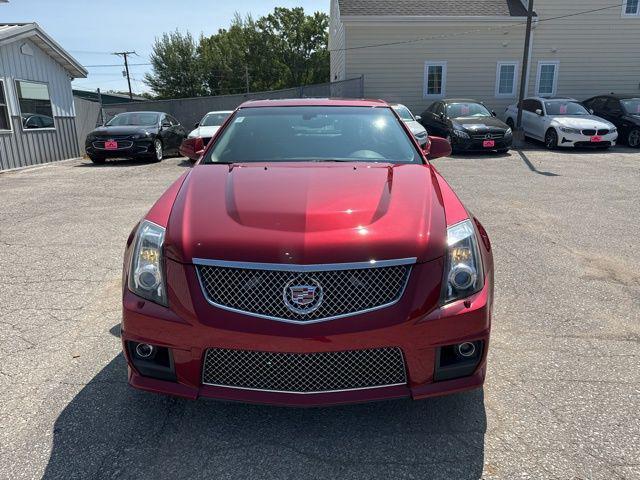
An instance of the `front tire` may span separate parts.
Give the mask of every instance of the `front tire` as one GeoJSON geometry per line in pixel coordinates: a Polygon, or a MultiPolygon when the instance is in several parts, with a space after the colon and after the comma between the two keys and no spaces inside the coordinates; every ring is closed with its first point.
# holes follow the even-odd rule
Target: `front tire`
{"type": "Polygon", "coordinates": [[[552,150],[556,149],[558,145],[558,135],[555,129],[551,128],[546,132],[545,137],[545,142],[544,142],[547,149],[552,150]]]}
{"type": "Polygon", "coordinates": [[[164,157],[164,153],[162,141],[159,139],[155,139],[154,142],[154,152],[151,158],[152,162],[157,163],[162,161],[164,157]]]}
{"type": "Polygon", "coordinates": [[[627,143],[629,147],[636,148],[640,148],[640,129],[635,128],[637,129],[632,129],[629,133],[627,137],[627,143]]]}
{"type": "Polygon", "coordinates": [[[515,129],[515,124],[513,120],[514,119],[509,118],[506,120],[506,124],[512,129],[513,132],[515,129]]]}
{"type": "Polygon", "coordinates": [[[497,152],[499,154],[505,154],[509,152],[509,149],[507,148],[503,149],[498,149],[497,152]]]}

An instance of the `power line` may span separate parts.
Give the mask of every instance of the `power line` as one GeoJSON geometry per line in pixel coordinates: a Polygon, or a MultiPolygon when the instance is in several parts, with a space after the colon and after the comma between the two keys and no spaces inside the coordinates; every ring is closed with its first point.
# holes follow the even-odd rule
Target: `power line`
{"type": "MultiPolygon", "coordinates": [[[[120,64],[99,64],[97,65],[83,65],[83,67],[88,68],[92,68],[111,67],[122,67],[122,65],[120,64]]],[[[129,63],[129,66],[147,66],[152,65],[152,63],[129,63]]]]}
{"type": "MultiPolygon", "coordinates": [[[[426,41],[451,38],[463,36],[476,33],[488,32],[498,30],[504,30],[526,25],[526,22],[519,22],[501,26],[481,28],[448,34],[435,35],[427,37],[423,37],[407,40],[376,44],[362,45],[337,49],[330,49],[329,52],[341,52],[354,50],[392,46],[416,43],[420,43],[426,41]]],[[[562,19],[593,13],[615,8],[620,8],[627,3],[619,3],[619,4],[602,7],[558,16],[541,19],[537,18],[536,23],[540,23],[562,19]]]]}

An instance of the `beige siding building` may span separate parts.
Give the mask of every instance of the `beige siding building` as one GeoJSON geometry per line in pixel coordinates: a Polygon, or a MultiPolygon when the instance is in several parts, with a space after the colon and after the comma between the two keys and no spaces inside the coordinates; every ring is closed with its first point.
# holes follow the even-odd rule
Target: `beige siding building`
{"type": "MultiPolygon", "coordinates": [[[[364,75],[365,96],[403,103],[419,114],[434,100],[455,97],[476,98],[501,114],[506,106],[515,102],[519,90],[526,20],[526,0],[478,0],[471,2],[460,0],[332,0],[330,33],[331,79],[338,80],[364,75]]],[[[611,92],[640,95],[640,0],[628,0],[615,6],[604,0],[535,0],[535,15],[526,95],[567,95],[582,100],[594,95],[611,92]]]]}

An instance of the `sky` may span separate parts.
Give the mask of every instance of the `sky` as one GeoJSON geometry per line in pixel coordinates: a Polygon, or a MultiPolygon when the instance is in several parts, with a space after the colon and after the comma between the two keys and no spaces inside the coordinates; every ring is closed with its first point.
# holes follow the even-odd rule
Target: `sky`
{"type": "MultiPolygon", "coordinates": [[[[178,30],[191,33],[197,38],[200,34],[211,35],[228,26],[236,11],[243,15],[250,13],[256,18],[272,11],[274,7],[304,7],[306,12],[323,11],[328,13],[330,0],[225,0],[105,0],[9,0],[9,4],[0,2],[0,23],[23,22],[36,22],[56,41],[89,71],[88,78],[73,81],[73,87],[92,91],[99,87],[103,91],[112,90],[127,91],[127,82],[121,73],[124,69],[121,58],[110,54],[117,51],[136,51],[139,56],[130,56],[130,64],[147,63],[154,39],[163,33],[178,30]],[[110,67],[91,67],[91,65],[117,65],[110,67]]],[[[130,67],[134,94],[149,90],[142,81],[144,74],[151,68],[147,65],[135,65],[130,67]]]]}

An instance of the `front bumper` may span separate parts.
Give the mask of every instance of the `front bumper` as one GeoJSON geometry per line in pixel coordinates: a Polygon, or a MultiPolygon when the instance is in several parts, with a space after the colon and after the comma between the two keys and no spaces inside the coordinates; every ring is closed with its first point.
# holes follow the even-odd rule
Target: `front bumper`
{"type": "Polygon", "coordinates": [[[102,141],[87,142],[85,146],[86,155],[105,158],[113,158],[130,157],[155,155],[155,152],[152,138],[143,138],[143,139],[135,140],[119,141],[119,148],[111,150],[108,150],[102,147],[102,141]]]}
{"type": "Polygon", "coordinates": [[[222,310],[207,304],[198,285],[194,285],[195,273],[192,266],[178,266],[183,282],[181,295],[189,295],[189,299],[173,303],[171,290],[169,296],[172,309],[165,308],[139,298],[125,289],[122,331],[123,347],[130,341],[146,343],[167,348],[171,351],[176,381],[160,380],[141,375],[134,366],[128,348],[123,348],[129,364],[129,384],[139,389],[193,399],[204,397],[224,400],[292,406],[315,406],[362,402],[407,397],[418,399],[481,387],[484,381],[490,332],[492,300],[492,279],[488,276],[483,290],[468,299],[429,311],[422,311],[414,302],[416,290],[425,277],[441,271],[441,265],[415,265],[402,301],[397,305],[366,314],[309,325],[290,325],[222,310]],[[204,357],[208,348],[291,353],[336,352],[399,346],[405,359],[407,383],[402,385],[316,393],[302,393],[263,391],[240,388],[206,385],[202,383],[204,357]],[[477,366],[470,375],[452,380],[435,381],[439,347],[466,342],[483,341],[483,348],[477,366]]]}
{"type": "Polygon", "coordinates": [[[462,138],[454,135],[451,138],[453,150],[457,152],[472,152],[487,151],[506,150],[512,148],[513,138],[512,134],[498,139],[494,139],[494,147],[486,147],[483,145],[484,139],[474,138],[462,138]]]}
{"type": "Polygon", "coordinates": [[[595,147],[593,148],[615,146],[618,137],[618,133],[611,133],[600,137],[602,141],[598,142],[591,142],[592,137],[586,135],[562,132],[564,131],[558,129],[558,147],[563,147],[567,148],[574,147],[595,147]]]}

